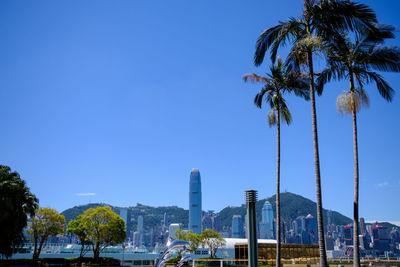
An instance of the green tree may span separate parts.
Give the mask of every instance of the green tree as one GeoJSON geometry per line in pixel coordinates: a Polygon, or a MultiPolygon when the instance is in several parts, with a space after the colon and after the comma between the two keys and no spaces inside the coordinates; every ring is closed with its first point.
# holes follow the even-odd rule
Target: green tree
{"type": "Polygon", "coordinates": [[[334,30],[359,30],[371,25],[372,22],[376,22],[376,16],[372,9],[365,5],[342,0],[304,0],[304,10],[302,14],[299,18],[292,18],[266,30],[259,37],[256,44],[256,51],[254,57],[254,62],[256,66],[261,65],[264,59],[266,51],[271,48],[271,57],[274,62],[279,48],[289,42],[291,43],[291,51],[289,54],[289,60],[295,66],[306,65],[308,69],[308,76],[309,80],[312,124],[316,190],[317,210],[317,218],[320,254],[320,266],[326,267],[328,264],[326,254],[322,210],[322,197],[319,152],[315,96],[313,57],[313,53],[324,48],[324,42],[332,38],[334,30]]]}
{"type": "Polygon", "coordinates": [[[174,238],[178,240],[185,240],[186,235],[185,230],[184,230],[180,228],[176,230],[175,230],[174,234],[174,238]]]}
{"type": "Polygon", "coordinates": [[[80,241],[81,242],[80,259],[82,259],[85,254],[86,254],[88,246],[88,240],[89,242],[88,235],[88,231],[86,227],[85,226],[83,219],[83,215],[82,214],[78,216],[76,220],[71,220],[68,224],[67,229],[67,233],[70,233],[76,235],[80,241]]]}
{"type": "Polygon", "coordinates": [[[282,58],[278,58],[278,61],[276,65],[272,65],[270,69],[271,74],[267,74],[266,78],[255,74],[248,74],[243,77],[245,82],[249,81],[262,83],[263,87],[259,93],[255,97],[254,102],[258,108],[261,108],[264,99],[271,108],[268,114],[268,121],[269,127],[277,125],[277,148],[276,193],[276,216],[277,220],[276,235],[277,239],[276,252],[276,260],[277,266],[280,266],[281,254],[281,230],[280,197],[280,129],[281,121],[289,125],[292,121],[292,117],[290,112],[283,97],[283,94],[288,93],[294,93],[307,99],[308,97],[308,82],[299,71],[291,71],[283,65],[282,58]]]}
{"type": "Polygon", "coordinates": [[[0,165],[0,237],[0,253],[6,257],[11,256],[14,248],[21,245],[24,239],[23,230],[27,224],[28,216],[33,216],[38,204],[38,199],[31,193],[24,180],[22,180],[17,172],[12,172],[9,166],[0,165]]]}
{"type": "Polygon", "coordinates": [[[354,192],[353,213],[354,267],[360,267],[359,241],[358,237],[359,233],[359,171],[357,125],[357,115],[362,105],[369,106],[369,99],[363,87],[370,83],[375,83],[379,93],[384,99],[390,102],[392,99],[394,91],[383,78],[383,77],[373,70],[384,71],[400,72],[400,49],[397,47],[388,47],[383,45],[383,41],[388,38],[394,38],[394,27],[382,25],[374,30],[365,30],[355,37],[354,41],[339,33],[334,42],[330,43],[327,50],[328,68],[323,71],[317,80],[318,90],[322,91],[323,85],[333,79],[336,80],[348,79],[351,87],[337,98],[337,107],[339,112],[343,114],[348,113],[352,115],[353,133],[354,171],[354,192]]]}
{"type": "Polygon", "coordinates": [[[107,247],[111,245],[115,245],[123,242],[126,238],[125,222],[119,215],[112,211],[110,207],[106,206],[107,207],[100,207],[87,209],[84,213],[82,217],[82,222],[87,231],[88,240],[91,242],[95,260],[98,261],[100,253],[107,247]]]}
{"type": "Polygon", "coordinates": [[[55,236],[64,233],[65,218],[54,209],[48,208],[39,207],[36,211],[34,216],[31,219],[29,225],[28,233],[33,236],[34,246],[33,260],[36,261],[38,260],[42,249],[44,245],[47,241],[50,236],[55,236]]]}
{"type": "Polygon", "coordinates": [[[220,233],[212,229],[206,229],[200,234],[200,238],[202,246],[206,248],[209,248],[211,258],[215,258],[216,253],[218,249],[227,243],[220,233]]]}
{"type": "Polygon", "coordinates": [[[190,246],[189,251],[193,252],[196,251],[199,246],[201,242],[200,237],[201,236],[195,233],[194,234],[192,230],[186,231],[185,231],[182,229],[177,229],[174,233],[175,239],[179,240],[183,240],[189,242],[190,244],[190,246]]]}

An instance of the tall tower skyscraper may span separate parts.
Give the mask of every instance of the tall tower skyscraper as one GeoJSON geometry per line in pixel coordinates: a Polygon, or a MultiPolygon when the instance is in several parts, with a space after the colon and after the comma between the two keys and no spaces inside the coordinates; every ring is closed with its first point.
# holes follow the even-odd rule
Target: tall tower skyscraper
{"type": "Polygon", "coordinates": [[[274,218],[272,206],[269,201],[266,201],[262,209],[262,219],[260,225],[260,238],[274,239],[274,225],[273,220],[274,218]]]}
{"type": "Polygon", "coordinates": [[[192,169],[190,176],[189,191],[189,230],[191,230],[197,234],[201,234],[202,228],[201,230],[202,214],[202,207],[201,184],[201,180],[200,173],[198,169],[192,169]]]}

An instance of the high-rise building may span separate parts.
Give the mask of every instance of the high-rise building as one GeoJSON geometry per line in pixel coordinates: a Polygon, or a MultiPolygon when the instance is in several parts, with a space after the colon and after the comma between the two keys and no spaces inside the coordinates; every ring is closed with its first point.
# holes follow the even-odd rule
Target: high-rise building
{"type": "Polygon", "coordinates": [[[122,219],[124,220],[125,224],[125,226],[127,226],[128,220],[128,209],[124,208],[120,208],[119,213],[121,214],[119,214],[122,219]]]}
{"type": "Polygon", "coordinates": [[[244,236],[244,229],[242,217],[241,215],[233,215],[232,220],[232,238],[243,238],[244,236]]]}
{"type": "Polygon", "coordinates": [[[182,228],[182,224],[178,223],[172,223],[174,224],[170,224],[169,227],[169,237],[176,239],[175,238],[174,234],[175,232],[175,231],[181,228],[182,228]]]}
{"type": "Polygon", "coordinates": [[[164,213],[163,220],[162,219],[162,224],[165,228],[168,224],[168,220],[167,213],[164,213]]]}
{"type": "Polygon", "coordinates": [[[273,239],[274,237],[274,218],[272,206],[269,201],[266,201],[262,209],[262,216],[260,226],[259,225],[260,238],[265,239],[273,239]]]}
{"type": "Polygon", "coordinates": [[[215,231],[220,232],[222,230],[221,227],[221,218],[219,214],[217,214],[212,217],[212,227],[215,231]]]}
{"type": "Polygon", "coordinates": [[[366,234],[365,219],[361,217],[360,220],[360,226],[359,224],[360,232],[363,236],[364,235],[366,234]]]}
{"type": "Polygon", "coordinates": [[[378,254],[382,255],[384,252],[389,250],[389,246],[390,236],[389,230],[385,227],[377,225],[374,227],[372,227],[373,239],[373,248],[378,251],[378,254]]]}
{"type": "Polygon", "coordinates": [[[138,216],[137,227],[137,231],[140,233],[142,233],[144,229],[143,226],[143,216],[141,215],[138,216]]]}
{"type": "Polygon", "coordinates": [[[203,215],[202,222],[202,231],[204,231],[206,229],[212,229],[212,219],[209,213],[207,213],[203,215]]]}
{"type": "Polygon", "coordinates": [[[348,246],[352,246],[353,244],[353,226],[351,225],[349,225],[344,227],[344,234],[345,244],[348,246]]]}
{"type": "Polygon", "coordinates": [[[191,230],[197,234],[201,234],[202,211],[202,207],[201,184],[201,180],[200,173],[198,169],[192,169],[190,176],[189,191],[189,230],[191,230]]]}
{"type": "Polygon", "coordinates": [[[318,243],[318,235],[317,222],[315,218],[310,214],[308,214],[305,219],[306,226],[307,232],[309,236],[310,240],[309,239],[309,244],[316,243],[318,243]]]}
{"type": "Polygon", "coordinates": [[[328,210],[327,212],[328,224],[329,225],[335,224],[333,211],[332,210],[328,210]]]}

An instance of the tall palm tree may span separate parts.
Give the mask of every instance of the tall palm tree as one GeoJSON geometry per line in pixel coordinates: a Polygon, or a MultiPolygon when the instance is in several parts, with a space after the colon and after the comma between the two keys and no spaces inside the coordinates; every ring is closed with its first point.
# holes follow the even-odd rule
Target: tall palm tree
{"type": "Polygon", "coordinates": [[[263,87],[259,93],[255,97],[254,102],[258,108],[262,108],[263,99],[269,104],[271,109],[268,113],[268,123],[270,127],[276,125],[277,127],[277,166],[276,189],[276,216],[277,220],[276,225],[276,236],[277,240],[276,251],[276,266],[280,267],[281,251],[281,233],[280,210],[280,127],[281,121],[289,125],[292,120],[291,114],[286,104],[283,94],[292,92],[296,95],[308,99],[308,82],[299,71],[291,71],[283,65],[282,58],[278,58],[278,61],[276,65],[272,65],[270,69],[271,74],[269,74],[265,77],[254,74],[246,74],[244,77],[244,82],[248,81],[262,83],[263,87]]]}
{"type": "Polygon", "coordinates": [[[313,59],[313,53],[323,48],[324,42],[332,38],[334,29],[341,30],[359,30],[369,26],[377,20],[373,10],[365,5],[343,0],[304,0],[304,10],[302,15],[298,18],[292,18],[266,30],[259,37],[256,44],[256,51],[254,57],[254,63],[257,67],[262,64],[266,51],[271,49],[271,59],[274,61],[276,57],[278,48],[290,41],[292,48],[289,57],[296,65],[303,64],[308,67],[309,91],[311,106],[314,158],[317,206],[317,217],[320,257],[320,266],[324,267],[328,266],[326,252],[323,223],[322,208],[322,199],[320,169],[319,150],[317,128],[317,121],[315,103],[315,93],[313,59]]]}
{"type": "Polygon", "coordinates": [[[323,85],[333,79],[337,80],[348,79],[350,83],[350,89],[337,97],[337,108],[340,113],[348,113],[352,115],[353,127],[354,167],[354,191],[353,220],[354,267],[360,267],[359,244],[359,218],[358,214],[359,206],[359,170],[358,151],[357,128],[357,113],[360,109],[362,105],[369,105],[369,99],[363,87],[370,83],[375,83],[379,93],[386,100],[390,102],[392,99],[394,91],[384,79],[382,76],[372,70],[385,71],[400,72],[400,49],[396,47],[388,47],[383,45],[383,41],[388,38],[394,38],[393,32],[394,28],[386,25],[382,25],[373,30],[366,30],[357,35],[354,41],[339,34],[335,40],[328,45],[327,55],[328,67],[320,75],[317,80],[317,90],[322,91],[323,85]]]}

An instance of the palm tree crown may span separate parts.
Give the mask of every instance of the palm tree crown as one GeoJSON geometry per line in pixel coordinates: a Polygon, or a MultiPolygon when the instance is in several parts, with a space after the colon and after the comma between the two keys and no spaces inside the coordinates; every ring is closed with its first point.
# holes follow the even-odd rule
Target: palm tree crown
{"type": "Polygon", "coordinates": [[[373,29],[365,29],[361,33],[356,35],[354,41],[342,34],[337,35],[334,42],[330,42],[327,47],[327,62],[328,68],[322,71],[317,80],[317,91],[322,92],[324,84],[332,80],[337,80],[348,79],[350,82],[350,87],[348,91],[338,97],[338,110],[342,113],[346,112],[351,113],[354,109],[357,113],[363,104],[368,105],[369,101],[364,88],[366,84],[375,83],[379,93],[384,99],[390,102],[395,91],[390,86],[377,71],[383,71],[400,72],[400,49],[397,47],[390,47],[382,45],[384,40],[390,38],[394,38],[394,27],[386,25],[380,25],[373,29]]]}
{"type": "Polygon", "coordinates": [[[275,112],[280,111],[281,120],[289,125],[292,120],[290,112],[283,97],[284,93],[293,93],[297,96],[299,96],[309,100],[308,87],[308,81],[303,74],[298,71],[293,71],[285,66],[282,59],[278,58],[277,64],[270,67],[270,74],[266,74],[266,77],[260,76],[256,74],[248,74],[244,75],[244,81],[258,82],[264,84],[263,88],[261,90],[255,97],[254,102],[257,107],[262,108],[263,101],[264,99],[271,108],[268,115],[268,122],[270,126],[276,125],[276,117],[275,112]]]}

